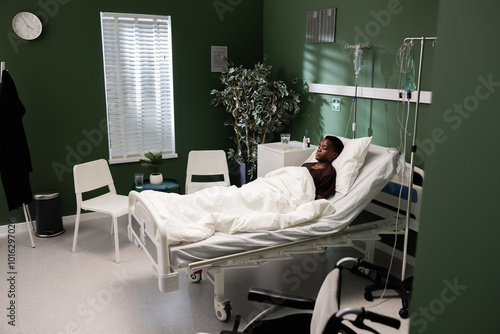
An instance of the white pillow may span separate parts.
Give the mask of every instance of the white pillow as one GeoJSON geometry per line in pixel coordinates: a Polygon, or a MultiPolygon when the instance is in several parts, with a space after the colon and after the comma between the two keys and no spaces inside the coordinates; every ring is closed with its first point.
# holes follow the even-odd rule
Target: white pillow
{"type": "MultiPolygon", "coordinates": [[[[335,168],[337,173],[336,186],[336,192],[346,195],[359,174],[359,170],[364,163],[367,153],[369,149],[372,137],[367,137],[352,139],[336,136],[343,142],[344,148],[342,152],[332,163],[335,168]]],[[[305,162],[318,162],[315,158],[316,151],[315,150],[305,162]]]]}

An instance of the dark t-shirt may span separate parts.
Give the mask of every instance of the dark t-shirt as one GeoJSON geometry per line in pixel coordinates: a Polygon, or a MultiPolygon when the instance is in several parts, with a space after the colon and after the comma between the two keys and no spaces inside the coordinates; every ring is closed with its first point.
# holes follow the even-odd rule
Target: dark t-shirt
{"type": "Polygon", "coordinates": [[[322,196],[323,198],[327,198],[330,196],[335,194],[336,178],[336,171],[334,167],[330,164],[326,167],[322,169],[314,169],[311,167],[315,165],[314,161],[311,163],[305,163],[301,166],[307,168],[313,178],[316,189],[316,195],[322,196]]]}

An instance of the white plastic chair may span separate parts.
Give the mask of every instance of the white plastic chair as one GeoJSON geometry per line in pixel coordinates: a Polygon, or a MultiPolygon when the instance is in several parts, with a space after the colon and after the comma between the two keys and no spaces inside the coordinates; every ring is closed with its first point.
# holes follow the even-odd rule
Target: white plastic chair
{"type": "Polygon", "coordinates": [[[195,150],[189,152],[187,168],[187,173],[185,188],[185,193],[190,194],[205,188],[213,186],[230,186],[229,175],[227,161],[225,152],[222,150],[195,150]],[[215,176],[218,175],[222,175],[224,180],[220,181],[204,180],[205,182],[192,181],[193,176],[215,176]]]}
{"type": "Polygon", "coordinates": [[[74,236],[73,243],[72,252],[76,251],[80,219],[82,209],[92,211],[108,214],[112,216],[112,222],[111,233],[114,233],[115,247],[116,263],[119,263],[119,246],[117,222],[117,218],[128,213],[128,196],[120,195],[117,194],[107,161],[103,159],[98,160],[77,165],[73,167],[75,189],[77,204],[77,211],[74,236]],[[82,200],[82,193],[83,193],[108,186],[109,192],[99,196],[86,200],[82,200]]]}

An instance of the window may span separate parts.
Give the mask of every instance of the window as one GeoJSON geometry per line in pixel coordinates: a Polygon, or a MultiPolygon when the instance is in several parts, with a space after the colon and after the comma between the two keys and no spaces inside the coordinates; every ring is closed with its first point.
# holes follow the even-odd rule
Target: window
{"type": "Polygon", "coordinates": [[[171,49],[171,21],[169,16],[138,15],[134,14],[101,13],[101,25],[105,80],[110,163],[118,163],[136,161],[147,151],[158,152],[162,151],[165,158],[177,157],[175,150],[172,56],[171,49]]]}

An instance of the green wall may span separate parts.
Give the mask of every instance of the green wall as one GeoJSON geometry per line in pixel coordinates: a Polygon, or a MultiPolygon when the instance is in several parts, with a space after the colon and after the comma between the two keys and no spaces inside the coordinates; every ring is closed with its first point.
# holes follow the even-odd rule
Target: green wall
{"type": "Polygon", "coordinates": [[[426,163],[426,182],[421,225],[417,249],[414,295],[411,310],[411,333],[500,333],[500,326],[497,315],[499,297],[498,280],[500,271],[498,267],[498,238],[500,234],[498,209],[500,182],[498,175],[500,164],[498,154],[500,114],[498,110],[500,103],[500,68],[498,64],[500,50],[496,44],[498,40],[500,3],[494,0],[476,2],[441,0],[438,19],[439,45],[436,49],[436,60],[434,68],[434,84],[436,95],[429,124],[429,130],[424,138],[432,139],[431,130],[440,128],[446,139],[442,144],[434,141],[435,150],[426,163]]]}
{"type": "MultiPolygon", "coordinates": [[[[371,44],[371,49],[363,49],[363,62],[358,81],[358,87],[397,88],[400,78],[396,58],[397,52],[406,37],[435,35],[437,8],[437,2],[429,0],[421,1],[365,0],[351,1],[347,0],[333,1],[322,0],[304,1],[273,0],[265,2],[264,15],[264,51],[274,68],[275,74],[290,78],[296,77],[302,80],[306,87],[311,83],[354,86],[354,49],[344,49],[345,44],[371,44]],[[333,7],[337,9],[335,43],[306,44],[306,15],[308,11],[323,9],[333,7]]],[[[351,137],[351,122],[348,122],[352,105],[352,98],[339,96],[342,100],[341,112],[332,112],[332,95],[308,94],[303,113],[293,122],[291,129],[292,139],[301,140],[304,134],[312,138],[313,143],[318,142],[326,132],[344,136],[348,125],[347,137],[351,137]]],[[[380,145],[393,147],[399,145],[398,103],[359,98],[357,106],[357,137],[373,136],[373,142],[380,145]]],[[[433,59],[432,54],[424,60],[422,90],[432,90],[431,80],[428,74],[433,59]]],[[[422,105],[422,115],[419,119],[419,127],[425,128],[428,105],[422,105]]],[[[424,166],[425,156],[419,158],[419,165],[424,166]]]]}
{"type": "MultiPolygon", "coordinates": [[[[76,211],[72,173],[72,166],[77,163],[108,157],[105,123],[106,115],[99,14],[101,11],[167,15],[172,17],[174,73],[174,84],[176,143],[179,158],[168,160],[162,171],[166,177],[176,178],[184,184],[187,153],[193,149],[226,149],[232,144],[229,140],[230,129],[223,126],[226,116],[224,112],[210,105],[210,90],[219,86],[215,74],[210,71],[210,46],[215,45],[228,45],[229,57],[236,62],[248,65],[262,59],[263,0],[242,1],[217,1],[195,0],[187,1],[119,0],[81,1],[71,0],[43,0],[37,1],[17,0],[4,2],[0,6],[0,60],[4,62],[15,82],[21,99],[27,111],[23,121],[30,149],[34,171],[30,176],[33,193],[45,189],[57,189],[61,194],[64,215],[73,215],[76,211]],[[30,11],[42,18],[44,29],[41,36],[34,41],[26,42],[14,37],[11,25],[12,19],[19,11],[30,11]]],[[[110,166],[119,193],[126,194],[130,190],[133,172],[146,171],[137,162],[110,166]]],[[[21,208],[8,212],[3,188],[0,192],[0,225],[6,224],[11,217],[19,222],[25,221],[21,208]]],[[[35,207],[30,205],[33,217],[35,207]]]]}

